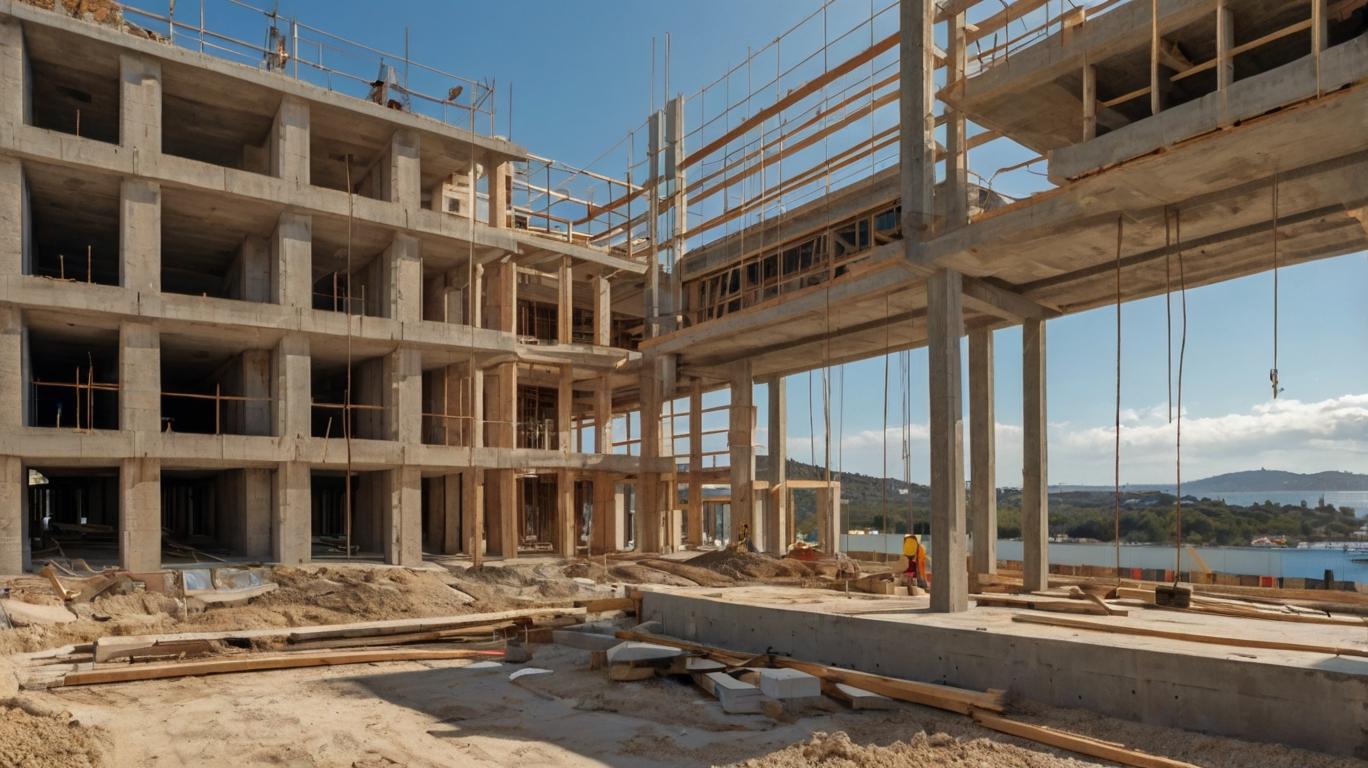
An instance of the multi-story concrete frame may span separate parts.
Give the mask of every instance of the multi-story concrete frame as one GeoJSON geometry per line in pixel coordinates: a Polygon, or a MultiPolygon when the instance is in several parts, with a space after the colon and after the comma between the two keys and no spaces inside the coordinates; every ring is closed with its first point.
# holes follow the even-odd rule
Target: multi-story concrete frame
{"type": "Polygon", "coordinates": [[[642,470],[637,457],[612,454],[610,439],[584,452],[572,434],[586,423],[608,424],[613,406],[612,373],[636,353],[610,347],[614,284],[640,284],[643,260],[512,227],[507,178],[524,151],[509,142],[309,85],[263,68],[244,66],[18,3],[0,3],[0,409],[0,573],[17,572],[29,558],[29,469],[54,478],[79,476],[82,523],[103,523],[117,530],[120,562],[134,571],[161,567],[164,527],[177,528],[162,500],[208,509],[194,526],[237,556],[288,563],[309,561],[312,541],[340,536],[358,553],[405,565],[420,562],[424,551],[516,556],[526,528],[527,477],[551,478],[554,490],[538,542],[568,556],[581,544],[575,483],[610,485],[592,498],[613,499],[611,484],[642,470]],[[550,343],[522,343],[517,318],[520,290],[552,305],[560,322],[550,343]],[[553,427],[533,439],[521,427],[520,403],[549,389],[553,427]],[[593,338],[573,340],[569,317],[592,311],[593,338]]]}

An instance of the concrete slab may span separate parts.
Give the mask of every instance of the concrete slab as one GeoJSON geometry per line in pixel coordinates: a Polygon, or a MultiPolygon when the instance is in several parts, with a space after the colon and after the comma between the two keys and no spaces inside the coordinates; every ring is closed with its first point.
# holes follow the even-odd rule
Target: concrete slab
{"type": "Polygon", "coordinates": [[[758,687],[734,678],[722,672],[712,672],[705,676],[712,686],[712,692],[721,703],[723,711],[732,714],[743,714],[762,713],[766,703],[771,701],[758,687]]]}
{"type": "Polygon", "coordinates": [[[562,630],[557,629],[552,631],[553,641],[557,644],[588,651],[607,651],[621,644],[623,642],[610,635],[566,629],[562,630]]]}
{"type": "Polygon", "coordinates": [[[836,682],[832,687],[833,698],[836,698],[856,710],[887,710],[897,708],[897,703],[893,700],[881,695],[852,686],[836,682]]]}

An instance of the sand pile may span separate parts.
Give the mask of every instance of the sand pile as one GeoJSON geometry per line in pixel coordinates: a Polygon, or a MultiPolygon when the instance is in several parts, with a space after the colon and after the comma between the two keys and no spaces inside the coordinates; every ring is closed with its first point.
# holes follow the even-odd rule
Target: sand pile
{"type": "Polygon", "coordinates": [[[48,713],[0,704],[0,768],[88,768],[104,765],[106,735],[100,729],[83,726],[65,714],[48,713]]]}
{"type": "Polygon", "coordinates": [[[1052,768],[1070,765],[1094,765],[1043,752],[1035,751],[983,738],[961,740],[945,733],[927,734],[921,731],[906,741],[898,741],[885,746],[854,743],[846,732],[814,733],[810,740],[767,755],[737,764],[746,768],[805,768],[812,766],[831,768],[1011,768],[1025,767],[1052,768]]]}
{"type": "Polygon", "coordinates": [[[723,549],[702,554],[683,562],[689,566],[707,569],[734,579],[746,581],[812,577],[815,573],[809,565],[797,560],[786,558],[777,558],[762,554],[723,549]]]}

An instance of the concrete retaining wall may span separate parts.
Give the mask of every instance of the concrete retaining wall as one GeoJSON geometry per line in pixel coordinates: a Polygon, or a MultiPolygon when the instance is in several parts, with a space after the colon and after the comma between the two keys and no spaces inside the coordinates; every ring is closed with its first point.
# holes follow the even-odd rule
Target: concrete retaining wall
{"type": "Polygon", "coordinates": [[[1082,708],[1132,720],[1260,741],[1269,741],[1336,754],[1368,758],[1368,660],[1329,657],[1313,667],[1298,667],[1241,659],[1226,659],[1126,648],[1126,637],[1116,636],[1116,646],[1038,638],[867,617],[853,617],[714,600],[696,596],[646,592],[642,620],[661,620],[665,634],[710,645],[756,653],[773,652],[836,666],[916,680],[940,682],[974,689],[1007,688],[1015,695],[1056,706],[1082,708]]]}

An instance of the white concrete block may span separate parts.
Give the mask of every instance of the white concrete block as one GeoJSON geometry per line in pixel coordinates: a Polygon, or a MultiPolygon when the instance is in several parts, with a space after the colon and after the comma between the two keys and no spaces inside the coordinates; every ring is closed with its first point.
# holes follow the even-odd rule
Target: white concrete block
{"type": "Polygon", "coordinates": [[[762,713],[765,704],[771,700],[762,693],[760,689],[753,685],[736,679],[722,672],[713,672],[705,675],[712,687],[712,692],[718,699],[722,706],[723,711],[731,714],[762,713]]]}
{"type": "Polygon", "coordinates": [[[759,673],[760,677],[759,688],[765,695],[775,699],[794,699],[819,697],[821,693],[820,680],[815,676],[793,669],[762,669],[759,673]]]}
{"type": "Polygon", "coordinates": [[[683,653],[680,649],[654,644],[628,641],[620,643],[607,650],[608,662],[613,663],[648,662],[653,661],[665,661],[679,656],[683,653]]]}
{"type": "Polygon", "coordinates": [[[834,686],[840,699],[849,705],[852,709],[861,710],[882,710],[893,709],[897,707],[897,703],[890,698],[865,690],[837,682],[834,686]]]}

